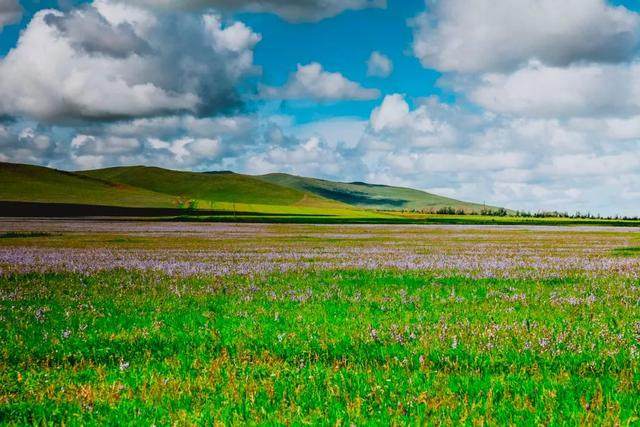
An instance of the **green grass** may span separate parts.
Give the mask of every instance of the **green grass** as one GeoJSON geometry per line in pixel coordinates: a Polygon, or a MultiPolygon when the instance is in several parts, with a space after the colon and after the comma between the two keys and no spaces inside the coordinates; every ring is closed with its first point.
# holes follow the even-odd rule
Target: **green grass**
{"type": "Polygon", "coordinates": [[[0,200],[5,201],[77,204],[156,208],[176,208],[179,200],[196,199],[198,209],[205,209],[247,212],[308,215],[312,214],[351,217],[378,217],[383,215],[365,211],[303,192],[268,183],[249,176],[231,173],[220,173],[210,174],[173,171],[159,168],[139,167],[114,168],[74,173],[36,166],[4,163],[0,163],[0,200]]]}
{"type": "Polygon", "coordinates": [[[637,285],[621,279],[481,280],[392,271],[345,271],[275,274],[258,278],[190,279],[120,271],[89,276],[60,274],[6,276],[0,278],[0,346],[0,424],[126,425],[211,424],[215,421],[227,424],[412,424],[418,420],[429,424],[560,425],[592,424],[633,425],[640,417],[640,365],[636,348],[640,335],[637,285]],[[584,301],[588,295],[592,303],[566,304],[566,297],[584,301]]]}
{"type": "Polygon", "coordinates": [[[5,163],[0,163],[0,200],[11,201],[90,204],[114,206],[147,207],[172,207],[174,198],[168,195],[120,184],[116,184],[102,180],[67,172],[36,166],[5,163]]]}
{"type": "Polygon", "coordinates": [[[612,251],[613,255],[619,256],[623,256],[634,257],[640,256],[640,247],[620,247],[622,248],[617,248],[612,251]]]}
{"type": "Polygon", "coordinates": [[[285,174],[269,174],[258,177],[264,181],[295,189],[312,193],[322,197],[362,208],[381,210],[408,210],[437,209],[447,207],[469,211],[480,211],[484,206],[480,204],[468,203],[409,188],[396,187],[363,183],[344,183],[296,176],[285,174]]]}

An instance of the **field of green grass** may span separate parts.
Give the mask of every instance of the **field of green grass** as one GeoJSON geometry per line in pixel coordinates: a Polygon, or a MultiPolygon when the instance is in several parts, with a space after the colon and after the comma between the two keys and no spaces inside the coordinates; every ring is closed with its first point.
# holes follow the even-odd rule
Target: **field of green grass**
{"type": "Polygon", "coordinates": [[[23,424],[193,424],[367,424],[412,423],[418,420],[449,424],[632,424],[638,421],[640,373],[637,353],[634,357],[627,343],[637,339],[637,314],[623,303],[639,296],[625,281],[582,282],[577,280],[474,280],[409,273],[373,271],[339,271],[310,274],[281,274],[260,278],[230,278],[225,280],[179,279],[119,272],[89,276],[57,274],[2,278],[0,286],[5,294],[15,293],[20,299],[2,304],[3,328],[0,337],[4,345],[0,392],[0,421],[23,424]],[[595,295],[595,304],[549,303],[557,292],[567,296],[595,295]]]}
{"type": "Polygon", "coordinates": [[[450,226],[405,226],[217,224],[115,221],[4,221],[0,226],[0,424],[13,425],[281,425],[401,425],[405,424],[486,425],[634,425],[640,422],[640,257],[640,233],[629,229],[450,226]]]}

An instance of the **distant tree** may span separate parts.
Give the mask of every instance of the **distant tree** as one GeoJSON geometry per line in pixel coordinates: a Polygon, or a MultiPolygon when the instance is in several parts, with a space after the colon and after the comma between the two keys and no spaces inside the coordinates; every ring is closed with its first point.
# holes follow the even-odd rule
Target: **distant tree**
{"type": "Polygon", "coordinates": [[[179,209],[183,209],[186,207],[187,203],[187,199],[182,196],[178,196],[174,201],[174,205],[176,205],[179,209]]]}

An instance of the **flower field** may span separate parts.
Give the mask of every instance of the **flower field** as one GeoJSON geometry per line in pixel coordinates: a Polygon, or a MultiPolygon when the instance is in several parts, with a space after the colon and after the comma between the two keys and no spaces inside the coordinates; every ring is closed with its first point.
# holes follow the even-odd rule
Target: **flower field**
{"type": "Polygon", "coordinates": [[[4,221],[0,223],[0,411],[1,424],[179,424],[447,424],[596,424],[635,425],[640,418],[640,232],[631,228],[333,225],[206,224],[120,221],[4,221]]]}

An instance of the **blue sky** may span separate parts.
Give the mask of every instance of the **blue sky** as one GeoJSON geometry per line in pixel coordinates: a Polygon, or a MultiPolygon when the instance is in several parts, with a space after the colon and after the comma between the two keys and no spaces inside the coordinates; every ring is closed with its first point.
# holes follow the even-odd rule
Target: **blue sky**
{"type": "MultiPolygon", "coordinates": [[[[422,97],[436,94],[450,100],[455,99],[454,94],[444,92],[435,84],[440,75],[436,70],[425,69],[410,52],[411,30],[405,23],[423,10],[425,6],[422,0],[390,1],[386,9],[368,9],[356,11],[347,11],[331,19],[310,23],[291,23],[273,14],[259,14],[239,13],[234,16],[265,37],[255,48],[255,63],[263,68],[263,82],[272,85],[283,84],[299,63],[319,62],[329,71],[339,71],[350,79],[360,82],[365,86],[379,88],[383,94],[403,93],[411,97],[422,97]],[[366,61],[373,50],[383,53],[394,62],[394,73],[387,78],[367,77],[366,61]]],[[[281,109],[284,114],[292,114],[299,123],[339,116],[368,117],[376,102],[346,102],[311,104],[303,102],[282,102],[281,109]]],[[[0,40],[0,56],[16,45],[20,32],[36,11],[48,8],[60,8],[57,0],[23,0],[22,4],[25,10],[24,18],[20,24],[6,27],[0,40]]],[[[65,8],[87,2],[70,0],[65,3],[65,8]]]]}
{"type": "Polygon", "coordinates": [[[640,4],[630,0],[367,0],[290,0],[192,0],[187,11],[182,1],[132,0],[0,0],[0,161],[34,163],[71,170],[127,164],[149,164],[187,170],[231,169],[248,173],[286,172],[325,178],[411,186],[452,197],[529,210],[572,210],[640,214],[640,51],[640,4]],[[372,73],[368,65],[374,51],[379,53],[372,73]],[[56,12],[36,14],[46,8],[56,12]]]}

